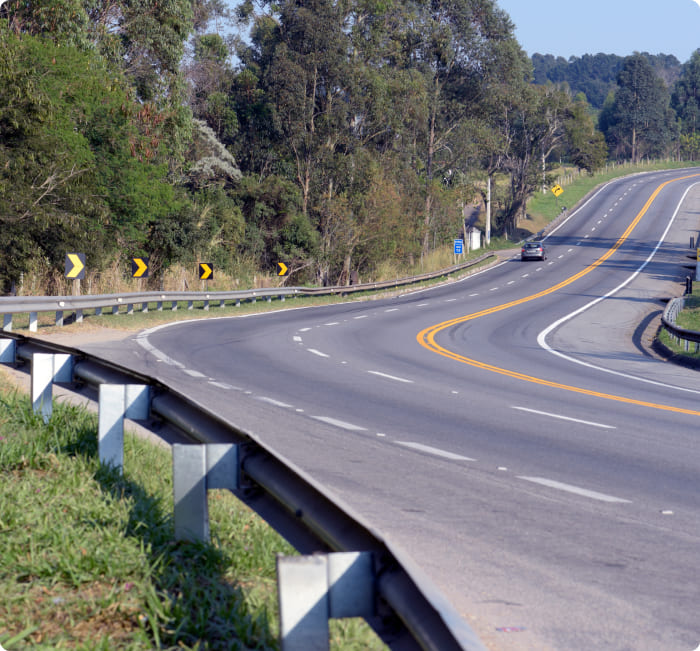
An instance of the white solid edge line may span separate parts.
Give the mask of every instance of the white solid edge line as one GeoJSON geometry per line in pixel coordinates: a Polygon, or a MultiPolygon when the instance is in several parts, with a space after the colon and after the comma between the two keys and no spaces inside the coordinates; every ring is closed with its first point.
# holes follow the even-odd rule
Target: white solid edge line
{"type": "Polygon", "coordinates": [[[314,419],[336,427],[351,431],[366,431],[366,428],[349,423],[336,419],[330,417],[320,416],[310,416],[314,419]]]}
{"type": "Polygon", "coordinates": [[[558,320],[540,332],[537,338],[538,344],[546,351],[570,362],[589,368],[614,375],[661,387],[668,388],[694,394],[700,394],[700,391],[683,387],[660,382],[595,365],[572,357],[550,347],[546,339],[551,332],[567,321],[579,315],[590,308],[615,294],[635,279],[651,261],[662,244],[676,217],[689,191],[700,183],[694,183],[687,188],[680,200],[661,237],[651,253],[638,269],[634,272],[621,284],[606,294],[592,301],[558,320]]]}
{"type": "Polygon", "coordinates": [[[518,478],[547,487],[564,491],[597,500],[610,503],[631,503],[630,500],[620,498],[578,487],[553,480],[539,477],[518,476],[518,478]]]}
{"type": "Polygon", "coordinates": [[[396,444],[419,451],[434,455],[440,457],[452,460],[474,461],[474,459],[436,448],[418,443],[403,441],[395,441],[396,444]]]}
{"type": "Polygon", "coordinates": [[[399,377],[387,374],[377,371],[367,371],[367,373],[377,376],[396,381],[404,383],[414,383],[414,381],[412,380],[399,377]]]}
{"type": "Polygon", "coordinates": [[[617,429],[615,426],[589,421],[552,413],[518,406],[512,406],[513,409],[549,417],[556,419],[563,420],[596,427],[606,429],[617,429]]]}

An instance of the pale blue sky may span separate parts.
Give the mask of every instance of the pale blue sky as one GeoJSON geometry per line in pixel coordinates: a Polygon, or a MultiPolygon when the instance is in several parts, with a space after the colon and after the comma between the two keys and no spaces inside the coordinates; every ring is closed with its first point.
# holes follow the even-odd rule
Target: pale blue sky
{"type": "Polygon", "coordinates": [[[580,0],[576,3],[569,0],[496,0],[497,5],[509,14],[516,27],[516,38],[528,55],[539,53],[565,57],[602,53],[626,56],[636,51],[654,54],[673,54],[684,64],[700,45],[700,7],[695,0],[580,0]]]}

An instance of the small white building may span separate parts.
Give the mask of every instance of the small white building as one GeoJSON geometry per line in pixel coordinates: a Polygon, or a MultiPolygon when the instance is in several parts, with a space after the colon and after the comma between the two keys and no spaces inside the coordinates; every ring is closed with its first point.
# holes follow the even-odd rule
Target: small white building
{"type": "Polygon", "coordinates": [[[468,244],[468,249],[472,251],[477,250],[481,248],[481,238],[482,234],[480,230],[472,226],[467,230],[468,244]]]}

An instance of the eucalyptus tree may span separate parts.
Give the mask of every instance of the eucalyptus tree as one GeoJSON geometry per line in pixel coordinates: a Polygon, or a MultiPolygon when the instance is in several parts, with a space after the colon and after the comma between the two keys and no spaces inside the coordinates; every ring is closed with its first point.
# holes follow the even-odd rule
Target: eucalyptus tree
{"type": "Polygon", "coordinates": [[[528,85],[505,106],[500,119],[500,128],[503,134],[503,145],[500,169],[508,173],[510,180],[510,191],[505,212],[501,217],[501,228],[508,234],[512,233],[520,216],[524,212],[527,200],[532,193],[542,182],[542,165],[558,145],[565,141],[567,124],[571,118],[572,101],[568,93],[553,86],[542,86],[528,85]]]}
{"type": "Polygon", "coordinates": [[[425,187],[422,246],[422,253],[426,254],[430,246],[436,183],[445,177],[447,170],[460,168],[468,158],[473,158],[474,128],[481,122],[485,96],[491,83],[507,72],[522,65],[522,53],[513,36],[513,26],[508,16],[490,0],[419,0],[409,7],[409,21],[406,26],[402,65],[417,70],[422,76],[424,87],[423,102],[416,107],[422,112],[412,143],[425,187]]]}

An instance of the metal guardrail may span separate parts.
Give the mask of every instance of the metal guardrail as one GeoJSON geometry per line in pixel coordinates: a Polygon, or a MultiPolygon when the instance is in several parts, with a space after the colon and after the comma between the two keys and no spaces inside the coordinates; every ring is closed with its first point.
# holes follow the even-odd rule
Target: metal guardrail
{"type": "Polygon", "coordinates": [[[677,343],[683,346],[686,352],[700,352],[700,332],[681,328],[676,325],[676,321],[678,314],[685,308],[685,297],[675,298],[670,300],[665,309],[662,316],[662,325],[672,339],[677,343]],[[693,350],[691,350],[691,344],[693,344],[693,350]]]}
{"type": "Polygon", "coordinates": [[[75,313],[76,321],[82,321],[84,310],[94,309],[98,315],[106,308],[111,308],[113,314],[125,307],[127,313],[132,313],[135,305],[140,305],[142,311],[147,311],[150,304],[155,304],[158,311],[162,310],[165,303],[171,303],[170,310],[176,310],[180,302],[188,302],[188,309],[192,309],[194,302],[203,302],[205,311],[209,309],[210,303],[222,307],[228,302],[239,306],[242,301],[253,301],[264,299],[270,302],[274,298],[284,301],[286,297],[303,296],[341,295],[406,286],[450,275],[477,265],[495,255],[487,252],[475,259],[437,271],[395,280],[346,286],[274,288],[211,292],[161,292],[157,291],[94,295],[44,297],[20,296],[0,297],[0,314],[4,314],[3,331],[12,331],[12,315],[29,313],[30,317],[30,331],[36,331],[38,312],[56,312],[56,325],[62,326],[65,312],[75,313]]]}
{"type": "Polygon", "coordinates": [[[35,353],[71,355],[72,381],[91,385],[138,383],[148,385],[150,416],[175,428],[195,443],[237,443],[240,489],[231,491],[262,516],[302,553],[325,551],[370,553],[373,564],[374,615],[366,620],[391,648],[411,649],[484,651],[484,647],[468,625],[432,584],[407,557],[302,471],[268,448],[252,435],[230,423],[188,397],[150,377],[76,349],[12,333],[0,333],[0,357],[7,361],[32,360],[35,353]],[[9,344],[15,349],[11,360],[6,353],[9,344]]]}

